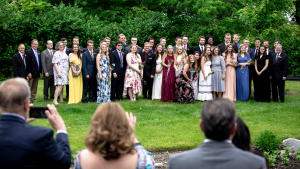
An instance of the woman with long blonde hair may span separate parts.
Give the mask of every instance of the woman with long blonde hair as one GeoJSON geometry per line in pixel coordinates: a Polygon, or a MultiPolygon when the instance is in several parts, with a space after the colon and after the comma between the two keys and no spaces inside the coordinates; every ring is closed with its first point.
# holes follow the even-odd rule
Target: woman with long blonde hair
{"type": "Polygon", "coordinates": [[[180,71],[182,71],[187,59],[188,58],[184,49],[183,46],[179,45],[181,46],[178,46],[175,54],[175,65],[177,66],[176,77],[182,72],[180,71]]]}
{"type": "Polygon", "coordinates": [[[163,56],[162,61],[162,65],[164,66],[162,83],[161,96],[161,101],[167,101],[171,102],[175,101],[175,70],[177,70],[176,66],[174,66],[174,62],[175,60],[174,55],[174,51],[173,46],[169,45],[167,48],[167,49],[163,56]]]}
{"type": "Polygon", "coordinates": [[[99,52],[96,59],[97,75],[97,103],[108,102],[112,101],[110,99],[111,94],[110,91],[110,84],[109,80],[111,77],[111,73],[109,69],[109,58],[107,46],[104,44],[103,43],[100,47],[99,52]]]}

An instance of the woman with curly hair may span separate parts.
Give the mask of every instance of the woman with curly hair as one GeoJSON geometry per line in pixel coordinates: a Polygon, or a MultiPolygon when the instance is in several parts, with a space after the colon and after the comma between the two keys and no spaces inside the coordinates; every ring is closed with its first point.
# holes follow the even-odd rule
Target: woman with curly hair
{"type": "Polygon", "coordinates": [[[76,156],[74,163],[75,169],[88,168],[96,168],[100,169],[115,168],[138,169],[145,168],[149,168],[154,169],[154,161],[151,153],[144,149],[142,145],[138,141],[134,134],[134,130],[136,122],[136,117],[131,114],[133,113],[128,114],[118,103],[103,103],[98,106],[91,120],[91,128],[88,133],[85,140],[85,144],[88,149],[81,150],[76,156]]]}

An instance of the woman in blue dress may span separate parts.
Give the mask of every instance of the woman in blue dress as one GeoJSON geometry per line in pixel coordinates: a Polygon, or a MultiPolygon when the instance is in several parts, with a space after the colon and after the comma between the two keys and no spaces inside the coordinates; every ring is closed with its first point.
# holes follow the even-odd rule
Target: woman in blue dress
{"type": "Polygon", "coordinates": [[[251,56],[247,53],[245,45],[241,44],[243,45],[240,45],[239,50],[237,54],[237,59],[238,63],[236,71],[236,99],[242,101],[248,101],[249,97],[249,72],[248,65],[250,65],[249,61],[250,57],[251,56]]]}
{"type": "Polygon", "coordinates": [[[97,103],[107,102],[111,102],[110,99],[110,84],[109,80],[111,77],[111,73],[109,69],[109,57],[107,47],[104,43],[100,46],[100,50],[98,55],[97,56],[96,64],[97,66],[97,103]]]}

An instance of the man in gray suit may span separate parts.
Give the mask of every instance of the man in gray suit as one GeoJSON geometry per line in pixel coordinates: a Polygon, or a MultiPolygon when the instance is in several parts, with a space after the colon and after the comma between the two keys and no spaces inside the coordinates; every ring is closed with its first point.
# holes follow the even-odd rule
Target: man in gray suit
{"type": "Polygon", "coordinates": [[[44,101],[47,101],[48,99],[48,91],[50,87],[50,99],[54,99],[54,95],[55,89],[54,81],[53,68],[52,59],[55,52],[54,50],[53,52],[53,42],[50,40],[48,40],[46,45],[47,47],[47,49],[42,52],[41,55],[41,62],[44,73],[44,101]]]}
{"type": "MultiPolygon", "coordinates": [[[[132,44],[127,47],[125,49],[125,55],[129,53],[130,49],[131,46],[132,45],[137,45],[137,41],[137,37],[133,36],[131,38],[131,43],[132,44]]],[[[141,56],[142,50],[142,48],[138,46],[137,47],[138,51],[138,55],[139,53],[141,56]]]]}
{"type": "Polygon", "coordinates": [[[220,98],[216,100],[210,101],[203,105],[201,113],[200,128],[202,132],[204,132],[206,138],[202,144],[202,145],[194,149],[181,153],[170,156],[169,161],[169,169],[199,169],[197,168],[206,169],[266,169],[266,163],[264,158],[256,155],[252,153],[241,150],[234,146],[231,141],[235,134],[237,128],[236,119],[236,109],[234,103],[227,99],[220,98]]]}

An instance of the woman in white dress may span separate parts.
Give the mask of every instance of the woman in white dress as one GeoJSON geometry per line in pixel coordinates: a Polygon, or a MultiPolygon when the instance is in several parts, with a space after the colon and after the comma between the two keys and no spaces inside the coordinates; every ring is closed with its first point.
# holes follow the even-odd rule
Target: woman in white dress
{"type": "Polygon", "coordinates": [[[155,99],[161,99],[161,95],[162,79],[162,72],[163,68],[162,63],[162,57],[164,53],[163,46],[160,44],[159,43],[156,47],[156,68],[155,72],[156,71],[153,83],[152,96],[152,100],[155,99]]]}
{"type": "Polygon", "coordinates": [[[213,99],[212,95],[212,91],[211,86],[212,88],[211,79],[211,75],[208,74],[211,73],[211,66],[212,54],[210,45],[206,45],[205,48],[203,55],[202,53],[201,63],[201,67],[199,83],[198,96],[198,98],[197,99],[201,101],[206,101],[211,100],[213,99]]]}
{"type": "Polygon", "coordinates": [[[176,67],[177,65],[177,71],[175,72],[175,76],[177,77],[183,69],[186,62],[187,56],[183,47],[184,46],[178,46],[177,50],[176,51],[175,58],[174,58],[176,62],[175,63],[176,67]]]}

